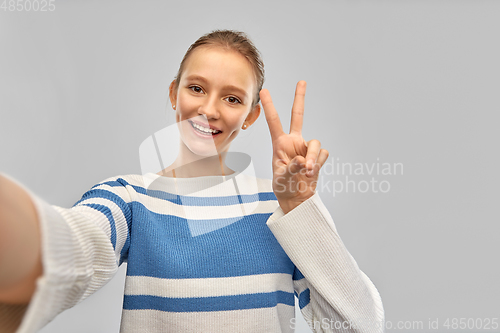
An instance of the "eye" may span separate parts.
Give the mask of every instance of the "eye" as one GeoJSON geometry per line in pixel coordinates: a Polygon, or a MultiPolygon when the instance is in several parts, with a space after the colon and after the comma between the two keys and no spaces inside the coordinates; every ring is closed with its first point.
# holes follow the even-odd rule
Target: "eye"
{"type": "Polygon", "coordinates": [[[198,93],[203,93],[203,89],[201,87],[195,85],[187,87],[193,91],[193,92],[198,93]]]}
{"type": "Polygon", "coordinates": [[[237,98],[233,96],[230,96],[225,99],[226,100],[230,103],[233,104],[241,104],[241,101],[237,98]]]}

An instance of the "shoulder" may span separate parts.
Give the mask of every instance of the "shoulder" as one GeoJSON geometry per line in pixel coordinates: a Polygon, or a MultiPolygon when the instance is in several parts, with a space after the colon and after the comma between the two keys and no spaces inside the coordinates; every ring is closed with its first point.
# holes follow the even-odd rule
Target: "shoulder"
{"type": "Polygon", "coordinates": [[[134,193],[141,193],[145,192],[145,183],[148,177],[136,174],[123,174],[106,178],[96,183],[85,193],[83,197],[96,196],[103,196],[107,197],[112,196],[117,196],[126,201],[130,201],[134,193]]]}
{"type": "Polygon", "coordinates": [[[271,179],[261,178],[255,178],[256,181],[259,189],[259,192],[273,192],[272,185],[272,181],[271,179]]]}
{"type": "Polygon", "coordinates": [[[259,200],[267,201],[271,200],[277,200],[274,194],[272,183],[272,179],[260,178],[253,176],[241,175],[237,177],[236,185],[237,183],[239,194],[253,195],[258,194],[259,200]]]}
{"type": "Polygon", "coordinates": [[[133,187],[143,187],[147,186],[148,182],[152,182],[155,178],[153,174],[139,175],[141,174],[124,174],[120,175],[112,176],[102,180],[92,187],[106,186],[104,185],[115,187],[119,186],[128,187],[128,186],[133,187]]]}

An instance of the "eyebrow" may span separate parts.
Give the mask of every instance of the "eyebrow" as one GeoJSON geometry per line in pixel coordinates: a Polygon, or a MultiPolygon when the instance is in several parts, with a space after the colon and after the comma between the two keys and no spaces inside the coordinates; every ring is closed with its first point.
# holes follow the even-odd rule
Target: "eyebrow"
{"type": "MultiPolygon", "coordinates": [[[[225,85],[223,88],[223,90],[234,90],[246,97],[247,96],[247,92],[243,89],[233,85],[225,85]]],[[[201,81],[205,83],[208,83],[208,80],[203,77],[199,75],[194,75],[194,74],[189,76],[185,79],[190,80],[197,80],[201,81]]]]}

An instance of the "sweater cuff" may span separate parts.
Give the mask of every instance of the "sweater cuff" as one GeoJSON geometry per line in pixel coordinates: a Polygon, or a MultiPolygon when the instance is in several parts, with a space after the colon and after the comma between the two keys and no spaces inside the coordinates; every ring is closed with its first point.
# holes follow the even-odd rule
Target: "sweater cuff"
{"type": "MultiPolygon", "coordinates": [[[[337,232],[334,222],[330,217],[330,213],[323,203],[317,191],[312,196],[289,212],[285,214],[280,205],[269,218],[267,224],[272,231],[280,232],[284,228],[288,229],[287,225],[305,225],[306,228],[311,228],[311,223],[320,220],[324,221],[333,231],[337,232]]],[[[300,232],[300,227],[298,230],[298,236],[300,236],[300,241],[303,241],[304,232],[300,232]]]]}
{"type": "Polygon", "coordinates": [[[331,215],[317,192],[286,215],[279,206],[266,223],[284,250],[305,277],[318,283],[332,283],[327,280],[333,278],[340,284],[352,283],[354,278],[358,283],[360,278],[358,265],[347,250],[338,233],[331,215]]]}

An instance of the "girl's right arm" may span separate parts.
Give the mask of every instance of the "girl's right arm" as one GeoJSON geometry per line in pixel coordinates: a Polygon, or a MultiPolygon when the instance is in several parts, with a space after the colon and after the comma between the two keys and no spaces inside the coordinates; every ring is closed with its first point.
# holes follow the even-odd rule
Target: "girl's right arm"
{"type": "Polygon", "coordinates": [[[0,303],[19,304],[25,304],[29,302],[35,290],[37,280],[43,273],[41,254],[41,244],[39,223],[35,206],[30,197],[25,190],[4,176],[0,175],[0,303]]]}
{"type": "Polygon", "coordinates": [[[78,202],[69,209],[49,204],[19,183],[5,175],[0,174],[0,332],[32,333],[37,331],[55,318],[58,314],[82,301],[106,284],[116,273],[120,264],[127,260],[132,220],[131,199],[132,188],[122,177],[111,177],[96,185],[86,192],[78,202]]]}

